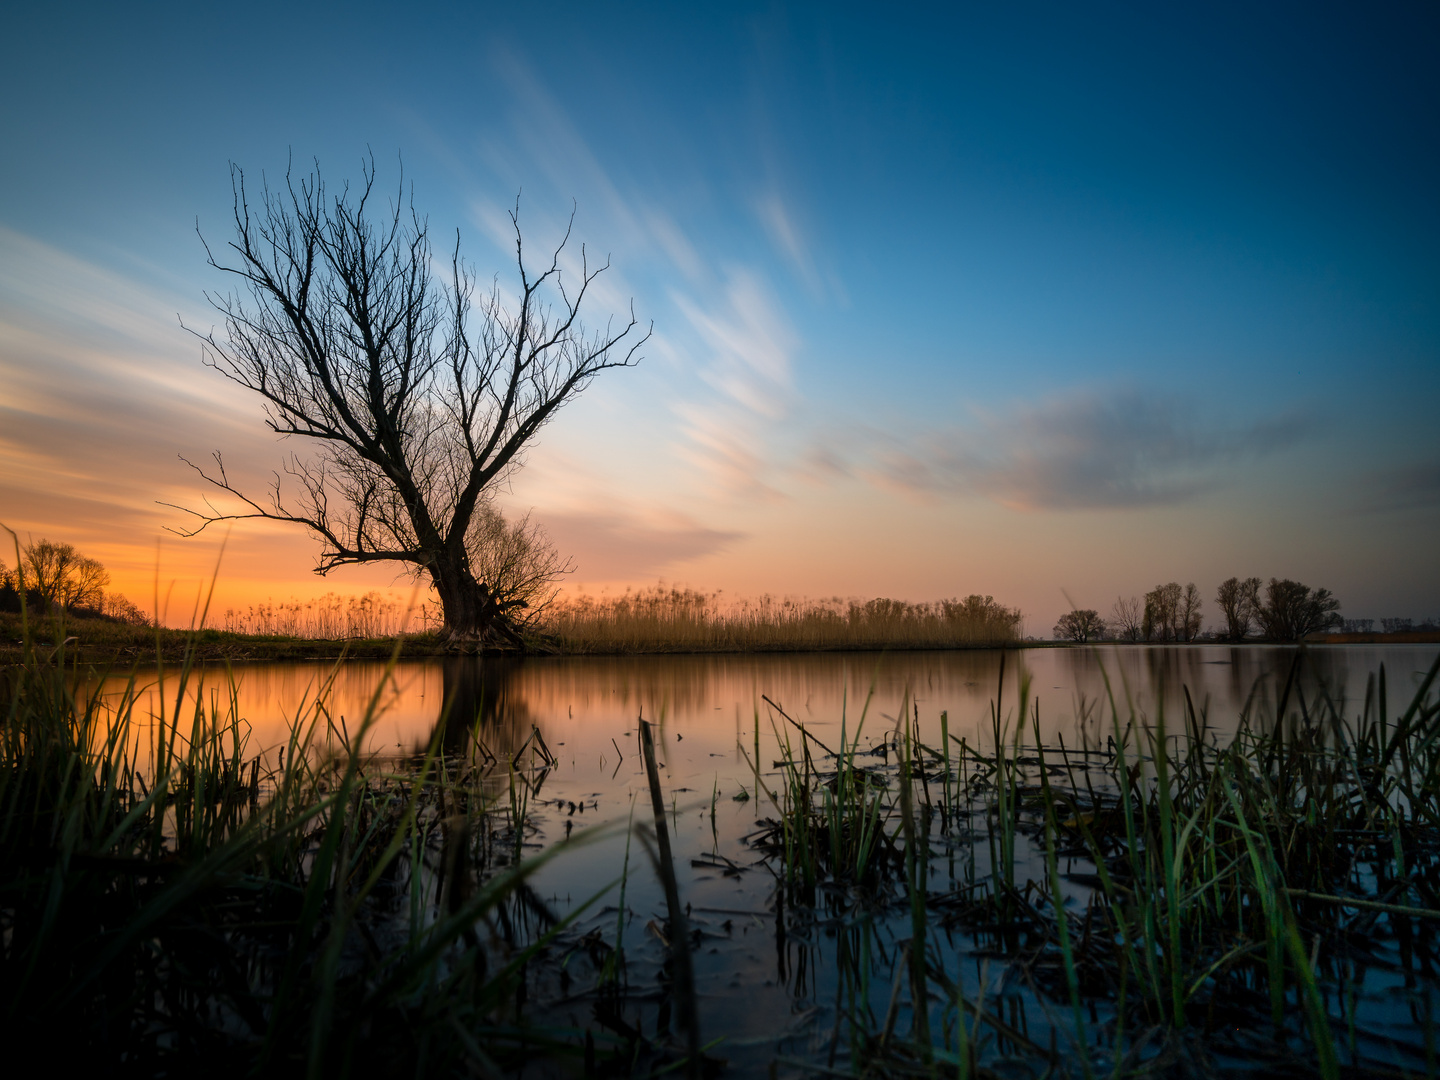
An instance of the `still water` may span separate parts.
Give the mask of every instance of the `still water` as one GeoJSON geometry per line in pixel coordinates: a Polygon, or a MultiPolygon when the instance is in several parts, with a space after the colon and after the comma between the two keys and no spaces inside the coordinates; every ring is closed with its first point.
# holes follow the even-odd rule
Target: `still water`
{"type": "MultiPolygon", "coordinates": [[[[1257,719],[1272,713],[1298,650],[1279,646],[1104,647],[1009,650],[1002,688],[998,651],[542,658],[511,660],[452,659],[400,662],[387,682],[383,662],[236,664],[232,676],[213,668],[186,691],[227,705],[232,694],[251,731],[251,752],[269,752],[286,742],[292,721],[308,715],[319,698],[336,727],[352,731],[374,709],[369,750],[407,753],[427,747],[442,714],[451,718],[446,737],[454,744],[480,721],[479,734],[496,752],[517,747],[536,725],[551,747],[564,746],[576,764],[616,763],[622,751],[609,740],[633,730],[637,716],[662,723],[692,745],[673,747],[670,768],[693,779],[735,756],[736,741],[751,745],[757,716],[762,738],[771,737],[771,701],[823,739],[846,718],[851,736],[862,713],[870,737],[879,739],[904,707],[918,716],[925,739],[938,738],[939,716],[947,713],[950,734],[989,745],[992,702],[1000,695],[1002,711],[1012,714],[1024,680],[1039,708],[1043,734],[1079,742],[1084,725],[1103,740],[1110,723],[1109,701],[1152,722],[1163,712],[1178,721],[1186,692],[1220,735],[1231,730],[1245,709],[1257,719]]],[[[1306,696],[1329,692],[1347,715],[1362,708],[1368,680],[1385,665],[1391,709],[1410,696],[1436,654],[1434,645],[1350,645],[1309,648],[1297,684],[1306,696]]],[[[168,691],[152,674],[142,674],[139,717],[173,706],[173,676],[168,691]]],[[[118,690],[124,680],[112,680],[106,692],[118,690]]]]}
{"type": "MultiPolygon", "coordinates": [[[[333,732],[354,733],[369,713],[368,750],[383,757],[421,752],[437,737],[446,751],[497,758],[498,795],[513,761],[526,780],[526,850],[599,828],[596,839],[547,864],[534,878],[535,892],[561,917],[589,899],[596,901],[569,933],[620,937],[628,958],[630,1021],[647,1033],[666,1025],[670,1007],[661,972],[666,952],[653,928],[664,923],[663,890],[638,847],[627,856],[625,822],[650,815],[647,783],[637,745],[637,717],[654,721],[683,900],[691,907],[703,1036],[726,1038],[721,1054],[743,1068],[759,1069],[779,1055],[820,1055],[835,1031],[835,919],[777,925],[776,878],[747,841],[762,818],[778,814],[757,789],[750,761],[758,736],[761,774],[775,787],[775,765],[798,736],[779,709],[831,748],[859,733],[861,748],[886,739],[902,712],[918,722],[923,741],[938,747],[942,712],[953,737],[990,750],[994,700],[1013,723],[1024,684],[1046,741],[1102,743],[1110,728],[1112,699],[1124,716],[1179,724],[1186,693],[1222,743],[1245,712],[1258,725],[1270,718],[1298,654],[1294,648],[1257,646],[1122,647],[1011,650],[994,651],[414,661],[399,663],[388,681],[383,663],[237,665],[231,674],[210,669],[197,691],[223,707],[229,697],[249,727],[249,751],[272,758],[296,721],[317,723],[318,744],[333,732]],[[556,760],[548,766],[525,745],[537,729],[556,760]],[[618,881],[626,876],[625,910],[617,932],[618,881]]],[[[1389,715],[1403,708],[1436,655],[1435,645],[1311,647],[1298,667],[1291,702],[1329,694],[1349,717],[1363,709],[1369,680],[1384,667],[1389,715]]],[[[1404,1037],[1409,1015],[1383,1003],[1405,989],[1381,974],[1366,984],[1377,1038],[1404,1037]]],[[[1007,973],[989,970],[956,938],[954,959],[968,993],[988,978],[1003,999],[1007,973]]],[[[586,994],[572,989],[552,995],[554,1020],[583,1030],[591,1021],[586,994]]],[[[903,919],[867,913],[881,950],[907,934],[903,919]]],[[[155,711],[176,692],[150,676],[137,714],[155,711]]],[[[890,975],[877,969],[877,1007],[883,1013],[890,975]]],[[[1042,1003],[1031,1035],[1043,1042],[1050,1023],[1042,1003]]],[[[955,858],[932,872],[957,874],[955,858]]]]}

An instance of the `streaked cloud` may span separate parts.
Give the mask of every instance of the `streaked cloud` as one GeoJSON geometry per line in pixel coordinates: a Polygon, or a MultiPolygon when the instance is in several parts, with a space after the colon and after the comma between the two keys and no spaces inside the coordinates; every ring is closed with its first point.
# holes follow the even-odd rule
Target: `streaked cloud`
{"type": "Polygon", "coordinates": [[[175,309],[184,302],[15,232],[0,227],[0,379],[7,389],[0,413],[0,496],[12,525],[64,520],[82,534],[114,534],[115,530],[156,530],[173,512],[156,507],[155,500],[195,490],[193,478],[176,459],[176,453],[204,456],[220,441],[274,456],[274,438],[263,431],[252,402],[238,402],[230,384],[201,366],[198,345],[176,322],[175,309]]]}
{"type": "Polygon", "coordinates": [[[743,537],[741,533],[708,527],[678,514],[659,521],[619,511],[547,511],[543,516],[544,527],[561,552],[572,557],[576,564],[575,579],[582,582],[653,578],[677,563],[715,553],[743,537]]]}
{"type": "Polygon", "coordinates": [[[969,425],[914,436],[880,435],[849,468],[877,485],[923,496],[955,494],[985,497],[1012,508],[1026,510],[1124,509],[1181,503],[1224,484],[1235,467],[1295,445],[1314,430],[1314,420],[1302,412],[1284,413],[1246,423],[1229,423],[1175,397],[1129,390],[1108,393],[1089,391],[999,413],[979,413],[969,425]]]}
{"type": "Polygon", "coordinates": [[[796,335],[788,320],[772,301],[759,276],[750,270],[736,269],[730,272],[719,304],[706,308],[687,296],[675,294],[674,302],[711,353],[701,374],[705,381],[747,410],[774,420],[784,414],[791,389],[791,356],[797,344],[796,335]]]}
{"type": "MultiPolygon", "coordinates": [[[[591,319],[596,312],[627,311],[633,295],[643,321],[657,320],[645,355],[665,366],[665,434],[675,445],[677,459],[694,468],[708,496],[770,500],[779,495],[769,475],[779,462],[767,429],[792,409],[795,397],[791,361],[801,342],[792,320],[776,300],[771,278],[787,264],[813,294],[823,287],[791,208],[773,193],[754,202],[755,218],[781,261],[720,259],[685,226],[682,212],[630,175],[626,162],[608,159],[603,145],[577,125],[570,110],[519,51],[497,52],[496,69],[510,93],[509,113],[487,130],[477,150],[482,169],[491,177],[471,186],[470,216],[496,248],[513,250],[514,234],[508,215],[514,204],[496,200],[496,192],[525,186],[521,210],[527,238],[559,236],[565,225],[555,208],[570,209],[572,196],[580,202],[576,237],[601,237],[615,243],[615,268],[598,280],[586,303],[591,319]]],[[[572,242],[561,261],[568,278],[575,281],[580,244],[572,242]]]]}
{"type": "Polygon", "coordinates": [[[1361,511],[1372,512],[1440,508],[1440,459],[1417,462],[1371,473],[1365,479],[1364,488],[1367,493],[1360,506],[1361,511]]]}
{"type": "Polygon", "coordinates": [[[777,193],[771,192],[756,200],[755,212],[774,248],[789,264],[812,297],[818,299],[823,297],[824,287],[810,250],[794,220],[794,216],[777,193]]]}
{"type": "Polygon", "coordinates": [[[681,453],[712,480],[721,493],[770,501],[781,495],[768,477],[775,467],[767,430],[790,411],[794,396],[791,358],[800,341],[785,314],[775,305],[758,274],[748,270],[733,269],[719,298],[708,306],[678,292],[671,297],[694,331],[702,358],[697,366],[699,376],[716,394],[681,401],[672,406],[687,442],[681,453]]]}

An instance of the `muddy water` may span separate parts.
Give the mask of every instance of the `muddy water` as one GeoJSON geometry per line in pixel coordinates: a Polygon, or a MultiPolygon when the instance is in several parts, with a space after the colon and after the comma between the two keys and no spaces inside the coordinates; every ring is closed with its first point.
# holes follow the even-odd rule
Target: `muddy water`
{"type": "MultiPolygon", "coordinates": [[[[637,740],[637,717],[653,720],[683,899],[691,910],[703,1038],[726,1038],[715,1052],[747,1070],[763,1068],[779,1054],[826,1061],[837,1024],[835,966],[842,939],[853,958],[862,923],[871,1006],[882,1017],[891,994],[893,962],[909,929],[904,904],[885,908],[792,912],[777,926],[776,876],[746,839],[774,809],[758,790],[749,760],[758,741],[762,774],[772,788],[785,737],[798,738],[780,708],[828,746],[839,746],[842,728],[863,747],[884,741],[902,711],[918,719],[923,740],[938,747],[942,711],[951,735],[987,749],[992,745],[991,704],[999,694],[1002,712],[1013,715],[1024,682],[1048,740],[1104,742],[1111,698],[1152,722],[1165,715],[1178,721],[1186,691],[1222,740],[1247,708],[1256,719],[1271,715],[1296,651],[1277,647],[1106,647],[1010,651],[1002,683],[999,652],[530,659],[502,662],[463,660],[400,663],[388,683],[377,663],[237,666],[233,688],[219,672],[208,672],[202,693],[222,699],[231,692],[251,731],[251,751],[269,752],[283,743],[296,716],[314,719],[317,696],[326,702],[319,730],[353,731],[373,711],[368,747],[379,754],[417,752],[438,734],[446,749],[509,760],[537,728],[556,760],[548,769],[527,749],[518,762],[528,785],[526,851],[599,828],[598,838],[547,864],[534,879],[535,891],[558,917],[594,900],[563,941],[598,930],[607,944],[616,943],[620,878],[626,877],[625,911],[619,932],[627,955],[629,991],[620,1007],[626,1022],[652,1037],[669,1023],[670,1003],[661,973],[665,952],[657,933],[666,908],[657,878],[638,844],[626,852],[625,821],[652,816],[637,740]]],[[[1345,701],[1344,714],[1360,712],[1370,674],[1386,667],[1390,711],[1402,706],[1435,656],[1434,646],[1341,646],[1309,649],[1297,686],[1308,700],[1323,692],[1345,701]]],[[[1020,978],[985,959],[971,940],[940,934],[959,982],[974,999],[982,988],[1009,1009],[1036,1043],[1048,1045],[1058,1007],[1037,1003],[1020,978]]],[[[547,1021],[576,1029],[595,1027],[594,973],[582,951],[548,992],[547,1021]]],[[[932,888],[987,870],[983,854],[952,849],[931,866],[932,888]]],[[[140,711],[150,708],[162,689],[152,685],[140,711]]],[[[1383,1030],[1390,1014],[1381,1008],[1373,1020],[1383,1030]]]]}

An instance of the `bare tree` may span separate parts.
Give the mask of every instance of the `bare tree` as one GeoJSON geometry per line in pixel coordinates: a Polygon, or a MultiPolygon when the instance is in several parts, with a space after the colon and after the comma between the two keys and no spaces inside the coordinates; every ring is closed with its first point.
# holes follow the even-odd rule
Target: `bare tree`
{"type": "Polygon", "coordinates": [[[1226,620],[1226,637],[1232,640],[1242,640],[1248,635],[1258,616],[1260,606],[1259,593],[1262,583],[1260,579],[1255,577],[1244,579],[1232,577],[1221,584],[1217,591],[1216,600],[1226,620]]]}
{"type": "Polygon", "coordinates": [[[478,579],[487,583],[497,606],[516,627],[523,627],[537,622],[559,591],[558,580],[575,570],[572,561],[561,556],[542,526],[532,520],[529,512],[509,522],[491,500],[485,499],[476,509],[467,539],[467,548],[472,571],[478,579]]]}
{"type": "Polygon", "coordinates": [[[1112,626],[1118,638],[1127,641],[1140,641],[1143,629],[1143,608],[1140,599],[1133,596],[1129,598],[1117,597],[1112,609],[1112,626]]]}
{"type": "Polygon", "coordinates": [[[1054,628],[1054,634],[1057,639],[1074,641],[1082,643],[1103,638],[1106,631],[1106,624],[1095,609],[1076,609],[1061,616],[1054,628]]]}
{"type": "Polygon", "coordinates": [[[1187,642],[1193,642],[1200,633],[1203,621],[1201,612],[1203,604],[1198,588],[1190,582],[1185,588],[1177,606],[1176,625],[1177,639],[1187,642]]]}
{"type": "Polygon", "coordinates": [[[16,574],[19,588],[35,590],[47,607],[65,610],[76,608],[100,608],[104,597],[104,587],[110,583],[110,576],[101,563],[78,552],[73,545],[42,540],[29,542],[22,550],[20,564],[16,574]]]}
{"type": "Polygon", "coordinates": [[[1285,641],[1298,641],[1309,634],[1324,631],[1340,624],[1344,621],[1339,614],[1340,602],[1326,589],[1314,589],[1290,580],[1279,580],[1272,578],[1267,585],[1265,602],[1258,613],[1263,632],[1271,639],[1285,641]]]}
{"type": "Polygon", "coordinates": [[[1165,585],[1160,585],[1146,594],[1142,624],[1142,635],[1145,640],[1173,641],[1179,639],[1180,631],[1178,620],[1183,591],[1178,583],[1173,582],[1165,585]]]}
{"type": "Polygon", "coordinates": [[[603,370],[634,364],[649,332],[640,332],[634,315],[589,334],[578,319],[591,286],[610,264],[591,266],[582,245],[574,282],[560,268],[570,229],[538,273],[527,263],[516,211],[512,211],[518,284],[507,296],[497,284],[472,307],[474,275],[454,248],[449,282],[435,279],[426,223],[401,193],[384,213],[375,209],[375,168],[372,158],[357,192],[328,193],[317,170],[298,180],[288,173],[283,190],[263,189],[252,207],[242,170],[232,167],[235,236],[224,262],[206,245],[210,265],[238,279],[239,293],[207,297],[224,318],[224,335],[204,334],[204,363],[261,398],[273,432],[314,440],[314,456],[292,455],[282,469],[294,492],[284,490],[278,472],[263,503],[243,493],[228,476],[218,451],[213,472],[195,467],[204,479],[239,502],[185,510],[199,520],[182,534],[194,535],[216,521],[260,518],[303,526],[321,541],[318,574],[348,564],[390,562],[428,576],[439,595],[446,638],[457,641],[519,640],[487,581],[472,566],[467,542],[476,510],[556,412],[603,370]]]}

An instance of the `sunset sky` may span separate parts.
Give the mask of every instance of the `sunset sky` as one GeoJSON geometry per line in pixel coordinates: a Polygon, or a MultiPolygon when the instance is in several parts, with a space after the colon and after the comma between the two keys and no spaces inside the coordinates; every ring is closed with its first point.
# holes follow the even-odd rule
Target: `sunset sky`
{"type": "MultiPolygon", "coordinates": [[[[514,281],[505,213],[518,197],[527,242],[554,243],[574,202],[577,239],[614,260],[589,319],[634,308],[656,331],[636,369],[606,373],[546,429],[503,501],[542,520],[591,591],[674,581],[733,595],[886,596],[917,600],[981,592],[1024,609],[1028,633],[1044,635],[1069,602],[1097,609],[1170,580],[1199,584],[1215,625],[1214,587],[1229,575],[1290,577],[1335,591],[1348,617],[1440,615],[1440,26],[1435,5],[708,5],[131,5],[28,4],[6,15],[0,96],[0,521],[26,537],[68,540],[110,567],[117,588],[149,607],[156,578],[188,597],[215,565],[219,536],[185,540],[165,531],[202,492],[178,457],[218,451],[259,489],[288,449],[264,429],[258,403],[202,365],[194,329],[217,323],[203,292],[226,289],[200,245],[229,240],[230,161],[272,181],[317,159],[332,185],[356,177],[369,150],[391,188],[403,174],[441,247],[458,233],[481,278],[514,281]]],[[[278,524],[236,526],[220,569],[219,606],[391,586],[392,571],[367,568],[314,576],[315,542],[278,524]]]]}

